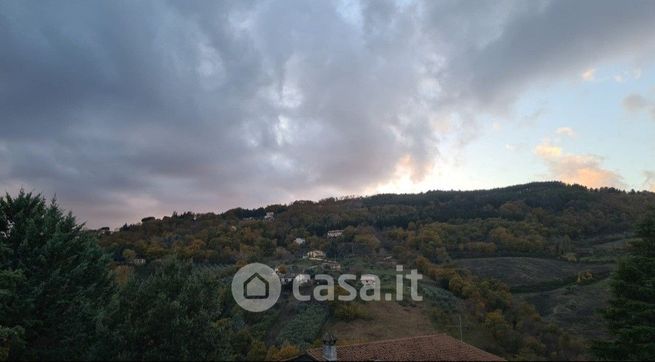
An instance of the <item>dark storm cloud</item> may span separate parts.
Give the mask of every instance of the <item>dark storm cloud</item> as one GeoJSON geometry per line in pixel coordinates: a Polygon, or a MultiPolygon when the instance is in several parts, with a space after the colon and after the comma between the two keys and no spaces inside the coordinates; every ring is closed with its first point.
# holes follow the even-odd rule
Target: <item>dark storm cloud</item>
{"type": "MultiPolygon", "coordinates": [[[[640,65],[651,61],[655,48],[655,39],[652,35],[655,30],[655,2],[642,0],[625,2],[607,1],[564,1],[506,2],[500,4],[485,2],[462,2],[457,4],[467,10],[453,12],[470,20],[472,14],[481,15],[488,14],[483,21],[464,27],[466,36],[479,30],[481,35],[471,34],[482,42],[465,42],[451,58],[452,64],[445,71],[442,80],[452,91],[446,99],[455,102],[472,102],[478,106],[502,109],[515,99],[529,82],[544,82],[560,76],[576,76],[584,69],[612,60],[627,60],[640,65]],[[466,8],[475,7],[478,11],[466,8]]],[[[433,1],[430,9],[432,17],[439,20],[449,15],[443,12],[442,3],[433,1]]],[[[439,21],[429,22],[429,29],[435,33],[447,33],[439,21]]]]}
{"type": "Polygon", "coordinates": [[[399,160],[410,157],[418,178],[438,155],[439,140],[447,134],[437,134],[435,124],[457,111],[463,138],[472,131],[464,126],[476,118],[469,115],[505,107],[531,79],[578,72],[580,67],[609,56],[634,55],[652,45],[653,3],[649,2],[453,2],[230,2],[197,1],[191,2],[41,2],[0,2],[0,187],[12,191],[21,186],[53,195],[91,225],[116,224],[150,214],[160,215],[175,210],[220,210],[238,205],[253,206],[271,202],[356,192],[391,177],[399,160]]]}

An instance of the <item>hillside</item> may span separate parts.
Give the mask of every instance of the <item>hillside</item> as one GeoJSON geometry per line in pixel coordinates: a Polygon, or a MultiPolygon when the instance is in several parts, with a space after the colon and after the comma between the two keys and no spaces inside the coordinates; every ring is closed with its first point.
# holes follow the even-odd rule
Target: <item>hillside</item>
{"type": "Polygon", "coordinates": [[[239,245],[225,240],[229,238],[253,246],[255,254],[270,251],[276,247],[292,247],[291,242],[297,237],[310,238],[310,243],[317,247],[326,242],[324,238],[327,231],[333,229],[347,229],[346,243],[354,241],[356,235],[374,234],[382,245],[375,246],[390,250],[403,239],[407,239],[407,231],[418,231],[423,236],[440,236],[433,244],[437,247],[442,246],[458,256],[489,253],[489,248],[496,248],[492,253],[513,254],[524,252],[557,255],[578,248],[589,247],[589,241],[596,238],[600,244],[604,235],[631,234],[634,223],[647,207],[655,202],[655,194],[646,192],[627,193],[613,189],[592,190],[581,186],[570,186],[557,182],[530,184],[486,191],[435,191],[418,194],[398,195],[378,195],[370,197],[338,199],[330,198],[318,202],[298,201],[289,205],[273,205],[251,210],[238,208],[219,214],[196,214],[189,212],[159,219],[145,218],[143,223],[123,226],[120,231],[104,237],[102,243],[116,252],[127,246],[135,247],[140,255],[155,257],[170,248],[182,253],[191,246],[200,251],[209,251],[203,255],[193,255],[196,261],[236,261],[238,257],[230,247],[239,245]],[[274,212],[276,218],[271,222],[262,222],[266,212],[274,212]]]}
{"type": "Polygon", "coordinates": [[[433,191],[417,194],[392,194],[313,201],[298,201],[288,205],[271,205],[257,209],[234,209],[220,214],[187,212],[160,219],[149,217],[134,225],[125,225],[116,232],[101,231],[100,244],[112,255],[118,275],[147,275],[158,259],[171,255],[193,259],[195,266],[215,271],[227,285],[236,266],[256,261],[298,272],[323,269],[322,264],[301,258],[309,250],[324,250],[327,258],[339,264],[342,272],[373,273],[381,276],[383,289],[392,285],[395,264],[416,268],[425,276],[419,287],[425,302],[358,302],[348,305],[344,303],[299,303],[285,294],[274,308],[262,314],[243,313],[229,300],[224,303],[231,319],[238,317],[247,328],[232,326],[251,343],[262,342],[270,349],[289,344],[303,349],[316,344],[321,331],[332,330],[350,342],[443,331],[459,338],[460,330],[465,341],[507,358],[535,358],[568,359],[586,357],[588,339],[599,334],[584,328],[600,329],[601,323],[594,311],[605,303],[607,290],[604,283],[634,231],[633,227],[648,207],[655,206],[655,194],[647,192],[626,192],[614,189],[593,189],[556,182],[543,182],[482,191],[433,191]],[[326,237],[329,230],[344,230],[338,237],[326,237]],[[145,266],[134,265],[134,259],[144,259],[145,266]]]}
{"type": "Polygon", "coordinates": [[[526,257],[488,257],[486,258],[471,258],[456,260],[455,264],[470,270],[477,275],[497,279],[509,286],[514,291],[525,291],[530,288],[541,290],[556,289],[564,285],[570,284],[576,281],[580,273],[587,272],[605,278],[613,268],[613,264],[607,263],[600,264],[596,263],[572,262],[559,259],[532,258],[526,257]]]}

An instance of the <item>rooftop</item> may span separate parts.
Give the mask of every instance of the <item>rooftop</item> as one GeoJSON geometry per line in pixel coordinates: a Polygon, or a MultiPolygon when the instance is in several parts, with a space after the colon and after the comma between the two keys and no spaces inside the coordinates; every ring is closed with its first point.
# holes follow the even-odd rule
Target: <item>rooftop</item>
{"type": "MultiPolygon", "coordinates": [[[[497,356],[460,341],[445,334],[430,335],[387,340],[358,344],[337,346],[337,360],[368,360],[423,361],[429,360],[436,361],[503,361],[503,359],[497,356]]],[[[306,351],[309,357],[318,361],[324,361],[322,348],[315,348],[306,351]]]]}

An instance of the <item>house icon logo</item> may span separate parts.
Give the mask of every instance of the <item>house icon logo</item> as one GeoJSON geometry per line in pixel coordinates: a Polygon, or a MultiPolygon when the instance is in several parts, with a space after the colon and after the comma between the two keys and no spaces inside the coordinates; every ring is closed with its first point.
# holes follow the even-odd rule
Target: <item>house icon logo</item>
{"type": "Polygon", "coordinates": [[[267,280],[257,272],[245,281],[243,286],[244,292],[244,298],[249,299],[265,299],[269,297],[269,284],[267,280]]]}
{"type": "Polygon", "coordinates": [[[272,268],[266,265],[259,263],[251,263],[239,269],[233,278],[231,288],[233,297],[239,306],[248,311],[253,312],[261,312],[269,309],[276,303],[280,295],[281,287],[281,283],[279,278],[272,268]]]}

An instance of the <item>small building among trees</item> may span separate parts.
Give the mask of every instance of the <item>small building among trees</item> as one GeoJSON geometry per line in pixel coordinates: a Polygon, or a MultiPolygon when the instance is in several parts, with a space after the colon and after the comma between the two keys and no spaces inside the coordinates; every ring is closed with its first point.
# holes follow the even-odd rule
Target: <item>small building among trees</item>
{"type": "Polygon", "coordinates": [[[331,230],[327,232],[327,237],[330,238],[334,238],[341,237],[343,234],[343,230],[331,230]]]}
{"type": "Polygon", "coordinates": [[[311,260],[324,260],[326,256],[325,252],[324,252],[320,250],[313,250],[306,253],[305,257],[311,260]]]}

